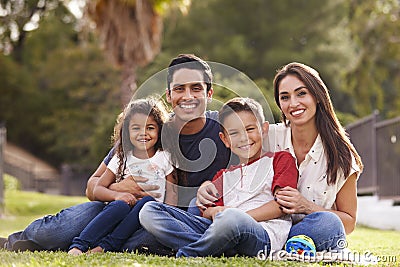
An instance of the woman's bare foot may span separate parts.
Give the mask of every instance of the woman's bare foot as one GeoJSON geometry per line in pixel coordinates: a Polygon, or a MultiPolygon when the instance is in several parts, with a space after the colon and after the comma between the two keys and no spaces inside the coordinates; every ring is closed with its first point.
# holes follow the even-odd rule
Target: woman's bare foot
{"type": "Polygon", "coordinates": [[[89,253],[104,253],[104,251],[102,247],[98,246],[92,249],[87,252],[87,253],[91,254],[89,253]]]}
{"type": "Polygon", "coordinates": [[[69,250],[68,253],[70,255],[77,256],[83,254],[83,252],[77,248],[73,248],[69,250]]]}

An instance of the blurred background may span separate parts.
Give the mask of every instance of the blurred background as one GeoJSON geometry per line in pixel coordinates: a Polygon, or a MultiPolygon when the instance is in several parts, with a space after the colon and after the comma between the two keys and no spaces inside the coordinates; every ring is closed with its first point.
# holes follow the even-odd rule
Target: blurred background
{"type": "MultiPolygon", "coordinates": [[[[193,53],[208,61],[219,62],[233,67],[248,75],[258,86],[271,105],[276,122],[280,114],[273,101],[272,80],[278,68],[292,61],[302,62],[317,69],[330,90],[334,106],[340,120],[358,140],[353,140],[368,165],[364,181],[369,181],[360,192],[376,194],[378,187],[379,166],[390,172],[381,176],[394,175],[393,184],[386,182],[388,188],[400,188],[398,174],[400,149],[397,137],[399,133],[400,93],[400,0],[191,0],[0,0],[0,122],[6,131],[4,171],[20,179],[24,188],[46,192],[51,188],[64,194],[83,194],[87,179],[110,149],[114,123],[117,116],[141,83],[167,66],[171,58],[181,53],[193,53]],[[378,145],[377,131],[388,125],[386,121],[393,122],[383,138],[388,143],[378,145]],[[378,147],[384,147],[387,159],[379,156],[378,147]],[[387,153],[388,149],[394,149],[394,154],[387,153]],[[377,128],[377,122],[386,122],[377,128]],[[385,162],[377,164],[379,158],[385,162]],[[390,165],[381,165],[390,161],[390,165]]],[[[218,90],[214,93],[220,99],[226,99],[230,96],[218,90]]]]}

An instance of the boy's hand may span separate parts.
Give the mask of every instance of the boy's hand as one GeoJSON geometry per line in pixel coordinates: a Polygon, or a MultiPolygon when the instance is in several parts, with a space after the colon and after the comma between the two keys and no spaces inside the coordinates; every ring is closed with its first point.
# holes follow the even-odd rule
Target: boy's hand
{"type": "Polygon", "coordinates": [[[216,215],[220,212],[221,212],[227,208],[230,208],[226,206],[217,206],[215,207],[210,207],[206,209],[203,213],[203,217],[214,221],[216,215]]]}
{"type": "Polygon", "coordinates": [[[209,181],[205,181],[199,188],[197,192],[196,204],[201,210],[205,210],[208,207],[215,205],[214,202],[218,200],[219,195],[217,190],[214,184],[209,181]]]}

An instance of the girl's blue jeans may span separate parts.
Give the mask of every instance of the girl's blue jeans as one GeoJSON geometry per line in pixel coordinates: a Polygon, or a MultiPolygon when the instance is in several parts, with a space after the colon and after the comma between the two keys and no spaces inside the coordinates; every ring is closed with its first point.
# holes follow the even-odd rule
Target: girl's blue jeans
{"type": "Polygon", "coordinates": [[[85,228],[80,234],[79,236],[74,238],[70,248],[77,248],[85,252],[92,248],[99,246],[105,251],[120,251],[121,247],[131,235],[141,228],[139,221],[139,212],[145,203],[156,200],[150,196],[146,196],[140,200],[132,207],[125,202],[120,200],[110,202],[85,228]]]}

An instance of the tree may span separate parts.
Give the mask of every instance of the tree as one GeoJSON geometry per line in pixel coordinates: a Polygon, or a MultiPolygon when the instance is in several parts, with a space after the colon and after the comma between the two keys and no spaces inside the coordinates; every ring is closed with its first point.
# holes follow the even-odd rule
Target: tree
{"type": "Polygon", "coordinates": [[[0,51],[6,54],[12,54],[17,62],[21,62],[21,55],[28,31],[38,28],[39,22],[48,10],[53,10],[59,7],[60,0],[31,0],[27,1],[19,0],[0,0],[0,11],[2,11],[0,17],[0,51]]]}
{"type": "Polygon", "coordinates": [[[245,72],[248,76],[255,80],[265,79],[267,83],[263,82],[267,88],[272,88],[272,80],[278,68],[291,61],[298,61],[312,66],[318,69],[331,91],[335,106],[346,112],[353,112],[350,98],[342,84],[346,72],[355,50],[351,44],[349,31],[345,26],[347,11],[345,1],[329,0],[322,3],[318,0],[294,0],[276,1],[254,0],[204,0],[193,2],[187,15],[172,13],[165,19],[165,35],[161,54],[154,60],[158,67],[150,66],[151,69],[165,67],[171,57],[179,53],[194,53],[208,60],[224,63],[245,72]]]}
{"type": "Polygon", "coordinates": [[[151,0],[99,0],[95,1],[89,1],[88,9],[88,13],[95,23],[101,35],[107,54],[117,65],[122,67],[123,75],[121,89],[121,103],[123,106],[128,103],[137,87],[136,82],[137,78],[136,73],[138,67],[143,67],[153,60],[160,50],[163,26],[161,14],[161,9],[166,5],[173,6],[172,2],[179,3],[184,6],[185,1],[151,0]]]}
{"type": "Polygon", "coordinates": [[[374,109],[380,110],[383,117],[389,117],[398,116],[400,109],[400,102],[398,97],[400,93],[400,33],[399,29],[400,11],[400,3],[396,0],[377,1],[373,0],[364,1],[356,0],[349,1],[349,26],[352,39],[357,48],[357,54],[351,68],[346,77],[346,84],[348,89],[356,99],[355,105],[358,116],[365,116],[371,114],[374,109]]]}

